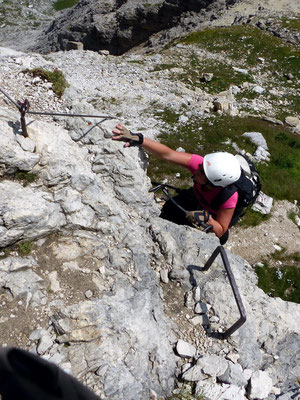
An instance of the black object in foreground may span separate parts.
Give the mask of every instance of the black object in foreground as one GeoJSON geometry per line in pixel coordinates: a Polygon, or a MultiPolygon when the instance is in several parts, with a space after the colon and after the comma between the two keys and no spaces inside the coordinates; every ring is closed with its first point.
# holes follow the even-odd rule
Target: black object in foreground
{"type": "Polygon", "coordinates": [[[10,347],[0,349],[0,393],[2,396],[2,400],[100,400],[100,398],[73,377],[65,372],[53,363],[49,362],[42,358],[36,355],[21,349],[10,347]]]}

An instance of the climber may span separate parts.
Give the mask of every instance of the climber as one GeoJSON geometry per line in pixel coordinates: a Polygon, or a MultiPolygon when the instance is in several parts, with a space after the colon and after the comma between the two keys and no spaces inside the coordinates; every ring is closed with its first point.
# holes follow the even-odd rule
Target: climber
{"type": "Polygon", "coordinates": [[[125,141],[124,147],[136,146],[140,146],[163,160],[171,162],[189,169],[193,176],[194,184],[192,188],[182,191],[173,199],[186,210],[190,211],[187,220],[187,215],[180,210],[172,201],[168,200],[163,207],[160,216],[163,218],[179,224],[194,225],[203,221],[212,227],[211,231],[220,239],[220,243],[223,244],[228,240],[228,231],[238,200],[238,192],[236,191],[224,202],[216,210],[212,206],[213,199],[221,192],[223,188],[237,181],[241,175],[241,167],[239,161],[232,154],[224,152],[219,152],[208,154],[203,157],[199,155],[176,151],[156,141],[146,138],[140,133],[133,133],[119,123],[113,131],[113,140],[125,141]],[[206,210],[209,212],[202,212],[206,210]]]}

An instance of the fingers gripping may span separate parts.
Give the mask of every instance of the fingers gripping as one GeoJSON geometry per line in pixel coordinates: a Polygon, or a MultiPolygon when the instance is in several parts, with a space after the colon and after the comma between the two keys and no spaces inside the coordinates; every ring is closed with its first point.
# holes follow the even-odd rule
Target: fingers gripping
{"type": "Polygon", "coordinates": [[[196,211],[188,211],[186,215],[186,217],[191,224],[197,228],[203,228],[203,229],[207,228],[206,222],[207,223],[208,222],[210,214],[209,213],[207,210],[198,210],[196,211]]]}

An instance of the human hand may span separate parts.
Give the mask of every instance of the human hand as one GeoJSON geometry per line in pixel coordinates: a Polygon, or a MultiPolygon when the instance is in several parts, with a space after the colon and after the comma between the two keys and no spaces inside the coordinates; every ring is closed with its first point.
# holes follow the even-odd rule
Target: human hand
{"type": "Polygon", "coordinates": [[[210,213],[206,210],[198,210],[196,211],[189,211],[186,213],[186,217],[189,222],[194,226],[197,228],[207,228],[207,225],[206,225],[210,217],[210,213]]]}
{"type": "Polygon", "coordinates": [[[143,142],[143,135],[140,133],[133,133],[119,123],[118,122],[115,129],[111,132],[115,135],[111,138],[114,140],[124,141],[125,142],[124,147],[138,146],[142,144],[143,142]]]}

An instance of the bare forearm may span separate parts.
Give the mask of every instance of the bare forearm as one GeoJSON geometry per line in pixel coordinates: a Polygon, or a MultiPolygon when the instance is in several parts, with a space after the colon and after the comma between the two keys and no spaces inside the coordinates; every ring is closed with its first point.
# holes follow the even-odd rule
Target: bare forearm
{"type": "Polygon", "coordinates": [[[216,235],[218,237],[224,236],[222,235],[225,234],[229,227],[232,218],[234,213],[234,209],[219,209],[217,213],[216,219],[214,219],[211,215],[210,217],[207,223],[207,224],[212,225],[213,229],[213,231],[216,235]]]}
{"type": "Polygon", "coordinates": [[[144,138],[144,140],[141,146],[146,150],[150,152],[156,156],[166,161],[168,161],[184,167],[187,167],[191,157],[191,154],[190,154],[183,152],[179,152],[172,149],[165,145],[153,140],[146,138],[144,138]]]}
{"type": "Polygon", "coordinates": [[[171,156],[174,151],[170,148],[169,147],[158,142],[147,138],[144,138],[144,140],[142,146],[144,149],[150,152],[156,156],[167,161],[170,160],[171,156]]]}
{"type": "Polygon", "coordinates": [[[209,220],[208,220],[207,224],[212,226],[213,227],[212,232],[214,232],[217,237],[221,237],[225,232],[225,231],[222,225],[217,221],[210,216],[209,220]]]}

